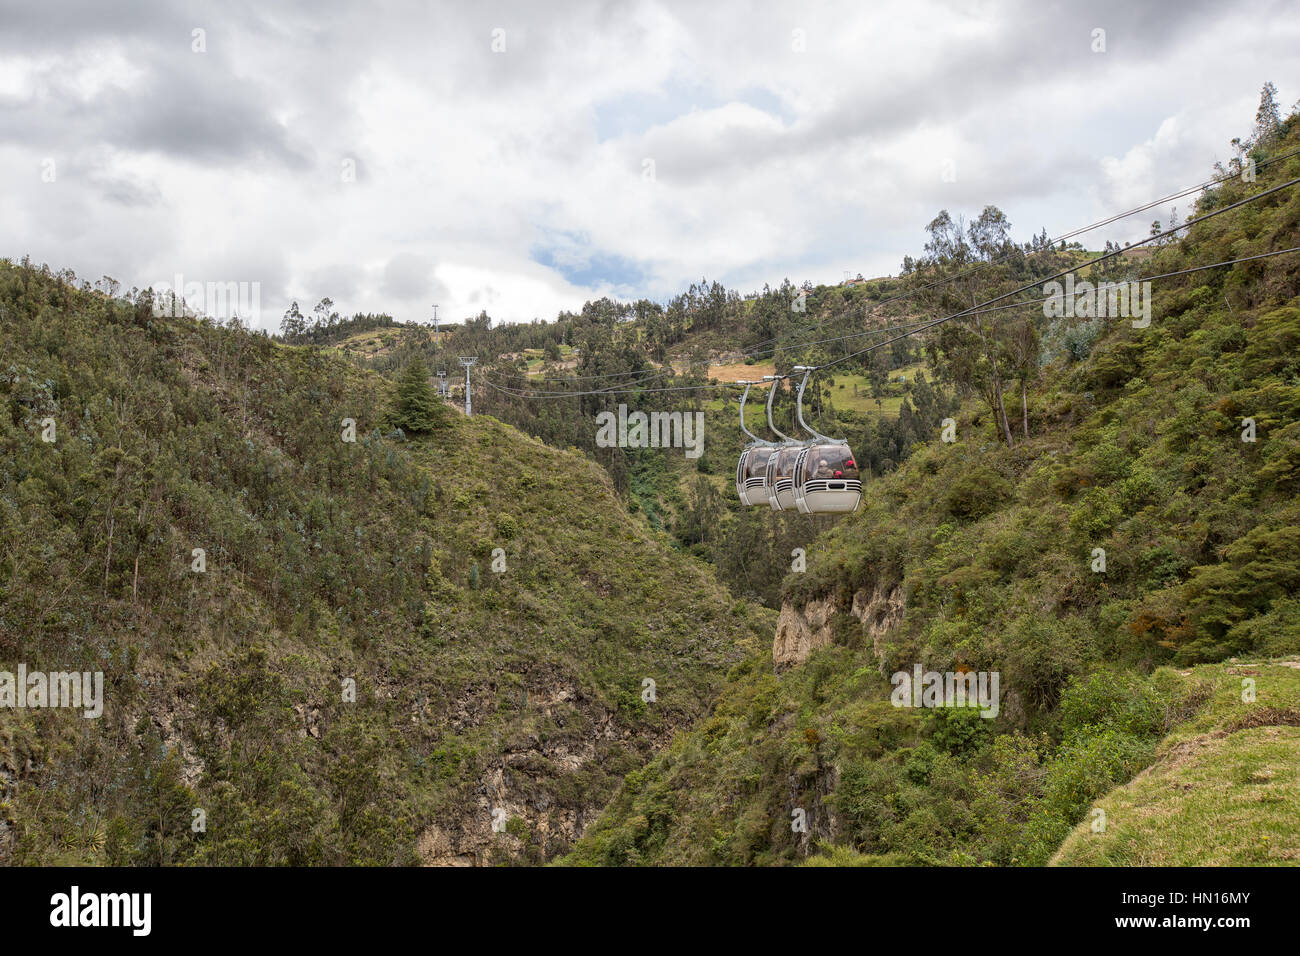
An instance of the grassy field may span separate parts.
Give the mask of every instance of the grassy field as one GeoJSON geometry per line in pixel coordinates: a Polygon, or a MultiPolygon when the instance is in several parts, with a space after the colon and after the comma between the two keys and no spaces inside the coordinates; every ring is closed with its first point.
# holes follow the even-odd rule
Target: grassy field
{"type": "MultiPolygon", "coordinates": [[[[343,353],[359,355],[368,358],[375,358],[391,352],[407,332],[402,328],[380,328],[354,334],[343,339],[332,347],[343,353]]],[[[432,333],[436,343],[440,344],[441,339],[446,333],[432,333]]]]}
{"type": "Polygon", "coordinates": [[[1226,663],[1193,668],[1191,677],[1213,682],[1213,696],[1200,714],[1172,731],[1160,744],[1155,764],[1096,802],[1085,819],[1072,832],[1050,862],[1054,865],[1195,866],[1300,865],[1300,666],[1300,661],[1288,661],[1247,665],[1226,663]],[[1243,683],[1254,680],[1256,701],[1242,702],[1243,683]],[[1092,832],[1097,809],[1104,811],[1105,831],[1092,832]]]}
{"type": "MultiPolygon", "coordinates": [[[[910,381],[924,366],[918,363],[889,373],[889,383],[879,402],[872,396],[869,379],[864,374],[839,374],[830,380],[831,400],[836,408],[864,415],[882,415],[888,418],[897,418],[905,396],[902,390],[903,377],[910,381]]],[[[772,363],[758,363],[751,365],[736,363],[710,366],[709,377],[721,382],[732,382],[755,379],[776,373],[772,363]]],[[[765,399],[765,390],[759,389],[751,394],[751,400],[760,403],[765,399]]],[[[721,410],[728,405],[720,399],[711,403],[711,407],[721,410]]],[[[760,410],[758,420],[763,416],[760,410]]]]}
{"type": "Polygon", "coordinates": [[[339,342],[336,347],[339,351],[370,357],[378,356],[388,352],[402,335],[402,330],[396,329],[376,329],[351,336],[339,342]]]}
{"type": "Polygon", "coordinates": [[[572,370],[575,364],[572,362],[574,349],[570,346],[562,344],[558,347],[562,356],[559,364],[545,361],[543,349],[525,349],[522,353],[528,375],[539,375],[549,372],[572,370]]]}
{"type": "Polygon", "coordinates": [[[850,410],[859,414],[870,415],[880,414],[888,418],[897,418],[904,399],[903,395],[885,395],[878,399],[872,397],[868,388],[859,383],[857,394],[853,392],[851,383],[837,381],[832,388],[831,400],[837,409],[850,410]]]}
{"type": "MultiPolygon", "coordinates": [[[[904,376],[909,382],[924,366],[919,363],[890,372],[886,393],[878,400],[872,397],[869,380],[863,374],[840,374],[831,379],[831,400],[836,408],[864,415],[882,415],[888,418],[897,418],[904,399],[902,384],[904,376]]],[[[775,374],[775,365],[770,362],[757,362],[753,364],[737,363],[710,365],[708,372],[709,378],[718,382],[731,383],[748,380],[758,380],[767,375],[775,374]]],[[[522,353],[529,375],[538,375],[555,368],[552,364],[544,362],[541,350],[531,349],[522,353]]],[[[765,387],[751,391],[749,409],[755,410],[753,421],[761,423],[763,415],[761,406],[766,397],[765,387]]],[[[736,404],[721,396],[706,402],[706,406],[713,411],[734,410],[736,404]]],[[[571,348],[562,345],[562,352],[567,360],[571,348]]]]}
{"type": "Polygon", "coordinates": [[[919,363],[889,372],[889,381],[879,402],[872,396],[870,382],[867,376],[862,374],[837,374],[831,381],[831,400],[837,408],[848,410],[867,415],[881,414],[889,418],[897,418],[904,399],[903,379],[910,381],[925,367],[919,363]]]}

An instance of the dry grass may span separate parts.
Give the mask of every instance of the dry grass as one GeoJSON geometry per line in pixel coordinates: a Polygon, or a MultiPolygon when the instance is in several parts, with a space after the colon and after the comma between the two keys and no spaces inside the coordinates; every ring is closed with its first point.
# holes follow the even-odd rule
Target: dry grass
{"type": "Polygon", "coordinates": [[[760,379],[765,375],[775,374],[775,369],[773,363],[756,363],[752,365],[741,363],[725,365],[710,365],[707,376],[720,382],[731,383],[743,380],[755,380],[760,379]]]}

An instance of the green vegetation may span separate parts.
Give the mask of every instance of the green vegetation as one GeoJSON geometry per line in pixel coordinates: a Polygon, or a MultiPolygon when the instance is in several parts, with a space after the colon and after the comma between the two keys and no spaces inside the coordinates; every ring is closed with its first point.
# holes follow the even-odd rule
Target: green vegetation
{"type": "Polygon", "coordinates": [[[312,347],[287,347],[236,327],[154,316],[148,293],[117,300],[77,289],[67,275],[0,262],[0,603],[0,670],[104,671],[105,716],[91,721],[65,710],[0,710],[0,859],[12,863],[217,864],[391,864],[428,859],[543,860],[561,850],[629,772],[704,708],[726,669],[772,629],[771,614],[733,602],[700,562],[675,553],[624,508],[602,470],[572,453],[546,447],[487,417],[463,418],[429,403],[412,365],[400,386],[312,347]],[[491,811],[499,805],[516,824],[501,835],[491,831],[491,811]],[[382,435],[391,415],[408,431],[407,437],[382,435]],[[641,699],[647,677],[658,686],[653,704],[641,699]],[[204,832],[191,829],[194,809],[207,813],[204,832]],[[41,440],[50,419],[55,441],[41,440]]]}
{"type": "Polygon", "coordinates": [[[1051,862],[1055,865],[1206,866],[1297,865],[1300,856],[1300,716],[1300,662],[1294,660],[1250,665],[1200,665],[1192,673],[1214,689],[1207,707],[1195,718],[1181,725],[1161,743],[1155,763],[1127,785],[1112,791],[1095,804],[1105,818],[1092,814],[1070,834],[1051,862]],[[1251,681],[1249,702],[1242,701],[1246,681],[1251,681]],[[1105,828],[1092,826],[1096,819],[1105,819],[1105,828]]]}
{"type": "Polygon", "coordinates": [[[410,363],[397,384],[394,405],[393,424],[408,434],[426,434],[446,425],[450,415],[447,406],[439,400],[430,382],[429,372],[424,362],[417,357],[410,363]]]}
{"type": "MultiPolygon", "coordinates": [[[[1300,654],[1300,512],[1295,495],[1300,434],[1300,269],[1289,255],[1159,283],[1149,329],[1109,320],[1072,320],[1090,333],[1071,349],[1042,351],[1037,372],[1003,363],[1000,389],[993,370],[1016,341],[961,333],[937,344],[939,355],[970,360],[956,383],[971,397],[958,415],[955,443],[932,442],[871,484],[860,511],[821,536],[809,551],[807,573],[787,576],[782,597],[792,612],[829,600],[831,645],[777,674],[764,654],[738,667],[710,716],[634,775],[567,861],[584,864],[797,862],[824,853],[832,863],[1045,864],[1094,803],[1168,751],[1164,736],[1194,718],[1216,685],[1200,667],[1184,676],[1173,669],[1237,656],[1264,659],[1300,654]],[[999,672],[1004,696],[998,718],[890,706],[888,676],[920,663],[928,670],[999,672]],[[999,399],[1013,380],[1025,386],[1026,423],[1010,427],[999,399]],[[807,832],[791,828],[795,811],[803,811],[807,832]]],[[[1151,860],[1284,862],[1296,847],[1293,776],[1275,767],[1296,741],[1288,726],[1233,732],[1244,750],[1213,743],[1192,770],[1215,794],[1163,843],[1152,843],[1151,860]],[[1232,782],[1271,772],[1259,812],[1232,782]],[[1205,833],[1212,812],[1229,808],[1253,822],[1205,833]]],[[[1196,226],[1184,241],[1162,245],[1142,267],[1150,275],[1293,246],[1300,226],[1300,190],[1291,190],[1196,226]]],[[[1111,805],[1120,818],[1114,840],[1069,849],[1064,861],[1139,861],[1152,827],[1133,822],[1133,808],[1157,802],[1152,821],[1168,820],[1188,804],[1152,795],[1172,771],[1162,763],[1111,805]]],[[[1268,165],[1257,185],[1233,179],[1203,198],[1200,210],[1216,208],[1300,174],[1300,158],[1268,165]]],[[[1253,147],[1257,163],[1300,147],[1300,121],[1294,116],[1253,147]]],[[[1294,685],[1276,682],[1271,707],[1286,708],[1284,692],[1294,685]]]]}
{"type": "MultiPolygon", "coordinates": [[[[100,720],[54,709],[0,709],[0,863],[185,864],[445,863],[947,865],[1284,863],[1296,861],[1300,589],[1300,261],[1289,255],[1159,282],[1149,327],[1118,319],[1049,317],[1038,302],[940,325],[917,341],[885,336],[1080,265],[1083,246],[1012,240],[1005,214],[988,205],[968,225],[944,209],[930,222],[923,256],[905,259],[900,275],[829,287],[784,283],[746,298],[704,279],[667,303],[597,301],[556,321],[494,329],[486,312],[442,336],[377,315],[341,318],[325,298],[310,321],[293,305],[277,338],[197,317],[158,317],[150,293],[106,294],[46,268],[0,263],[0,670],[103,671],[107,704],[100,720]],[[733,501],[736,396],[708,374],[757,376],[768,356],[780,375],[800,363],[838,363],[808,385],[804,415],[822,431],[848,437],[867,479],[862,507],[840,520],[741,508],[733,501]],[[705,453],[595,447],[595,416],[619,405],[705,415],[705,453]],[[923,670],[998,676],[997,710],[894,706],[893,676],[923,670]],[[480,355],[473,420],[453,413],[431,389],[430,375],[456,353],[480,355]]],[[[1089,271],[1096,280],[1167,272],[1289,248],[1300,233],[1300,188],[1200,223],[1185,236],[1089,271]]],[[[1263,123],[1196,210],[1216,210],[1299,174],[1300,118],[1275,119],[1263,123]],[[1258,183],[1239,177],[1247,157],[1259,165],[1258,183]]],[[[790,383],[776,391],[775,418],[793,431],[790,383]]]]}

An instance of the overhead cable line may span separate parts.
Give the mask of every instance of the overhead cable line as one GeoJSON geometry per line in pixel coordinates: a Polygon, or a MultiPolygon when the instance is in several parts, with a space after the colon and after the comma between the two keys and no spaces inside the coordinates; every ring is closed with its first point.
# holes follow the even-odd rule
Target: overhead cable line
{"type": "MultiPolygon", "coordinates": [[[[958,318],[1038,304],[1061,297],[1058,294],[1034,299],[994,305],[1002,296],[982,302],[968,310],[925,323],[913,331],[904,332],[892,339],[873,345],[854,354],[861,355],[906,337],[918,331],[958,318]]],[[[498,388],[498,390],[522,397],[577,397],[595,395],[672,391],[692,391],[702,389],[739,388],[738,383],[705,383],[707,384],[640,389],[624,389],[577,392],[541,393],[498,388]]],[[[1208,270],[1300,252],[1300,245],[1289,248],[1207,264],[1155,275],[1141,277],[1128,281],[1137,282],[1158,281],[1208,270]]],[[[847,356],[814,367],[813,371],[821,371],[854,356],[847,356]]],[[[794,377],[788,374],[770,377],[773,383],[794,377]]]]}
{"type": "MultiPolygon", "coordinates": [[[[814,371],[820,371],[955,319],[994,310],[987,308],[1010,297],[1124,254],[1133,249],[1164,239],[1192,226],[1289,188],[1300,182],[1297,178],[1242,199],[1116,250],[1003,293],[955,313],[919,324],[889,339],[814,367],[814,371]]],[[[615,388],[583,391],[543,392],[510,389],[488,382],[490,386],[502,392],[522,397],[551,398],[609,394],[625,394],[683,391],[738,387],[732,383],[725,383],[625,389],[615,388]]],[[[1274,256],[1293,251],[1289,249],[1195,268],[1135,281],[1148,281],[1274,256]]],[[[1033,300],[1009,303],[1009,307],[1032,304],[1033,300]]],[[[878,329],[846,337],[880,333],[878,329]]],[[[787,379],[787,375],[773,377],[773,382],[787,379]]]]}
{"type": "Polygon", "coordinates": [[[921,331],[973,313],[977,309],[992,305],[1012,296],[1123,254],[1132,249],[1167,237],[1191,226],[1281,191],[1300,183],[1300,177],[1190,220],[1176,227],[1156,234],[1122,249],[1101,256],[1075,267],[1061,271],[1051,276],[1045,277],[989,299],[984,302],[925,324],[917,329],[818,366],[818,370],[835,365],[921,331]]]}
{"type": "MultiPolygon", "coordinates": [[[[1050,239],[1043,248],[1023,254],[1027,257],[1050,251],[1054,244],[1067,240],[1196,192],[1237,178],[1241,174],[1237,173],[1208,180],[1105,218],[1050,239]]],[[[885,305],[912,297],[929,289],[964,278],[984,267],[1003,263],[1021,253],[1010,251],[990,260],[978,262],[959,272],[934,279],[923,285],[862,307],[864,317],[885,305]]],[[[818,342],[797,342],[768,349],[761,347],[781,340],[776,336],[759,342],[742,354],[752,357],[779,351],[789,351],[818,342]]],[[[1300,147],[1256,164],[1256,170],[1299,154],[1300,147]]],[[[825,323],[814,323],[806,325],[795,334],[808,331],[825,323]]],[[[852,318],[852,312],[846,316],[852,318]]]]}

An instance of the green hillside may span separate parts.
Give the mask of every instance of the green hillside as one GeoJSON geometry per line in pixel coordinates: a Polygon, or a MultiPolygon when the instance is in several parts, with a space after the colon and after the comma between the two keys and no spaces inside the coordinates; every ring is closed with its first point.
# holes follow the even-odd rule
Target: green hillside
{"type": "Polygon", "coordinates": [[[285,347],[261,335],[200,320],[156,317],[148,293],[109,299],[42,269],[0,262],[0,671],[103,671],[104,716],[91,721],[65,710],[0,709],[0,863],[319,864],[542,860],[567,847],[622,779],[704,708],[727,669],[771,634],[772,614],[733,602],[703,563],[672,550],[615,496],[607,473],[581,456],[542,445],[487,417],[468,420],[444,406],[424,410],[429,432],[405,434],[394,425],[417,421],[388,380],[311,347],[285,347]],[[346,418],[355,420],[355,441],[345,441],[346,418]]]}
{"type": "Polygon", "coordinates": [[[1229,866],[1300,865],[1300,660],[1252,664],[1198,665],[1193,677],[1209,684],[1213,694],[1203,711],[1161,741],[1155,762],[1129,783],[1102,797],[1050,861],[1055,866],[1229,866]]]}
{"type": "MultiPolygon", "coordinates": [[[[927,865],[1293,864],[1300,856],[1300,668],[1300,254],[1272,255],[1300,244],[1300,185],[1230,208],[1300,176],[1300,113],[1258,132],[1192,214],[1223,212],[1184,233],[1087,269],[1091,280],[1157,279],[1150,322],[1051,315],[1037,299],[1048,279],[1090,257],[1079,243],[1013,242],[1005,215],[990,205],[971,223],[940,210],[919,260],[906,256],[901,274],[837,287],[785,284],[746,296],[703,280],[667,303],[595,301],[552,322],[493,328],[487,312],[442,334],[377,313],[341,318],[323,298],[310,325],[295,302],[277,337],[205,318],[162,316],[151,294],[0,259],[0,864],[276,865],[280,864],[927,865]],[[866,481],[862,506],[850,517],[780,514],[734,501],[737,379],[825,364],[808,385],[803,412],[818,429],[848,438],[866,481]],[[595,417],[620,405],[704,415],[702,455],[596,445],[595,417]],[[11,673],[102,672],[104,714],[11,703],[11,673]],[[894,683],[917,670],[998,683],[980,707],[898,706],[894,683]],[[435,397],[429,377],[457,353],[477,354],[473,419],[435,397]],[[926,323],[1007,292],[1023,302],[901,337],[894,326],[926,323]]],[[[793,431],[792,376],[775,401],[777,420],[793,431]]]]}
{"type": "MultiPolygon", "coordinates": [[[[1293,655],[1300,648],[1300,256],[1291,254],[1159,281],[1148,329],[1124,320],[1059,320],[1040,329],[1043,355],[1025,381],[1026,420],[1002,436],[987,368],[958,331],[937,352],[971,364],[972,394],[957,417],[954,443],[934,437],[892,472],[869,483],[860,511],[821,537],[809,552],[807,573],[788,575],[775,652],[750,658],[705,720],[636,773],[567,861],[602,864],[649,863],[771,864],[822,857],[832,863],[1045,864],[1097,799],[1153,763],[1162,738],[1204,709],[1214,688],[1188,665],[1293,655]],[[890,675],[918,666],[941,672],[999,673],[1003,699],[996,719],[984,719],[970,709],[892,707],[890,675]]],[[[1300,234],[1300,189],[1292,188],[1200,224],[1141,263],[1141,275],[1161,274],[1292,247],[1300,234]]],[[[1300,838],[1294,817],[1269,812],[1248,825],[1167,852],[1179,862],[1292,860],[1300,838]]],[[[1264,170],[1255,184],[1232,179],[1200,199],[1203,214],[1300,176],[1300,157],[1266,163],[1300,147],[1296,114],[1252,154],[1264,170]]],[[[1269,749],[1260,761],[1297,757],[1290,730],[1260,727],[1249,740],[1269,749]]],[[[1277,797],[1286,808],[1289,776],[1278,775],[1277,797]]]]}

